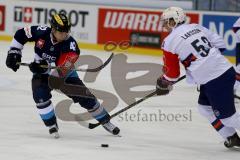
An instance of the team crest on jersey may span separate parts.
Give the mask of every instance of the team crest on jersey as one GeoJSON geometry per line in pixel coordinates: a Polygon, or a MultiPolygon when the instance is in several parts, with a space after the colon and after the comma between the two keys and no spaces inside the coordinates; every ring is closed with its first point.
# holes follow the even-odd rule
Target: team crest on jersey
{"type": "Polygon", "coordinates": [[[54,51],[54,47],[52,46],[51,45],[50,51],[54,51]]]}
{"type": "Polygon", "coordinates": [[[220,112],[218,110],[214,110],[214,113],[216,117],[219,117],[220,116],[220,112]]]}
{"type": "Polygon", "coordinates": [[[29,26],[25,27],[24,28],[25,34],[27,37],[28,38],[32,38],[31,27],[29,26]]]}
{"type": "Polygon", "coordinates": [[[42,49],[45,43],[45,40],[41,39],[39,39],[36,44],[36,47],[40,48],[41,49],[42,49]]]}

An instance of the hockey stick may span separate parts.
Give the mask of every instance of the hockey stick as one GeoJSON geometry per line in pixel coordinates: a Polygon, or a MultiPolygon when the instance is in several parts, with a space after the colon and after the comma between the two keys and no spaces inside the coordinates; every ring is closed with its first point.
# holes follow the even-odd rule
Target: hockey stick
{"type": "MultiPolygon", "coordinates": [[[[75,71],[90,72],[97,72],[104,68],[112,59],[114,55],[114,53],[112,53],[108,59],[100,66],[96,68],[90,68],[92,69],[86,68],[88,69],[82,69],[80,68],[74,69],[75,71]]],[[[55,69],[59,67],[56,66],[50,66],[44,65],[40,65],[40,67],[44,68],[55,69]]],[[[22,66],[28,66],[31,64],[27,63],[23,63],[19,62],[17,64],[21,65],[22,66]]]]}
{"type": "MultiPolygon", "coordinates": [[[[135,102],[122,109],[110,116],[110,120],[111,119],[114,117],[115,117],[121,113],[131,108],[144,101],[151,97],[154,97],[152,96],[156,95],[156,91],[155,91],[151,93],[142,98],[135,102]]],[[[90,123],[86,126],[90,129],[93,129],[97,127],[102,123],[99,122],[97,123],[90,123]]],[[[186,78],[186,75],[185,75],[181,77],[173,84],[175,84],[180,81],[186,78]]]]}
{"type": "Polygon", "coordinates": [[[234,93],[234,98],[239,99],[240,101],[240,96],[239,96],[235,94],[234,93]]]}

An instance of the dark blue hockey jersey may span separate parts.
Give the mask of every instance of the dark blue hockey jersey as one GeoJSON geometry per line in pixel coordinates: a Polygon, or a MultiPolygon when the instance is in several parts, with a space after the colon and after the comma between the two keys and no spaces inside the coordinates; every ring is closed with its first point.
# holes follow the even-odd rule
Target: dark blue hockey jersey
{"type": "Polygon", "coordinates": [[[22,49],[24,44],[28,42],[35,42],[34,50],[35,52],[35,60],[43,59],[48,61],[50,63],[55,63],[56,67],[58,65],[57,63],[59,58],[62,54],[71,53],[76,53],[78,56],[80,53],[80,51],[78,47],[77,43],[72,36],[67,37],[67,39],[61,42],[55,43],[54,44],[51,32],[51,28],[47,26],[27,26],[27,27],[20,29],[15,33],[14,38],[10,47],[15,47],[21,49],[22,49]]]}

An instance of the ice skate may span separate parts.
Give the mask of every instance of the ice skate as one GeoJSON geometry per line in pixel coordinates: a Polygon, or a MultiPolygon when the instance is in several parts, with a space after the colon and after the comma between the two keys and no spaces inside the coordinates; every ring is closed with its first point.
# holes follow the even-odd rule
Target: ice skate
{"type": "Polygon", "coordinates": [[[109,121],[109,122],[102,124],[103,128],[107,130],[109,132],[114,135],[118,135],[120,133],[120,129],[114,125],[109,121]]]}
{"type": "Polygon", "coordinates": [[[235,134],[227,138],[228,139],[224,142],[224,146],[228,148],[240,148],[240,139],[237,133],[235,133],[235,134]]]}
{"type": "Polygon", "coordinates": [[[58,132],[58,126],[56,125],[54,125],[50,127],[49,130],[50,135],[52,136],[56,139],[58,139],[60,136],[58,132]]]}

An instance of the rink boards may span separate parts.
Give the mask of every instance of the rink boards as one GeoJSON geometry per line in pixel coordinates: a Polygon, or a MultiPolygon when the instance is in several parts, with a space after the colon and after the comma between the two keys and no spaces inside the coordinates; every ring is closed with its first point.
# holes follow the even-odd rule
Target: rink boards
{"type": "MultiPolygon", "coordinates": [[[[10,1],[4,0],[0,0],[0,40],[10,41],[16,30],[27,25],[48,25],[49,19],[53,14],[62,12],[68,15],[72,25],[72,36],[77,39],[81,48],[87,49],[104,50],[117,52],[146,54],[147,55],[155,55],[157,56],[162,54],[160,47],[163,39],[168,34],[162,30],[160,18],[162,10],[141,8],[132,8],[111,6],[93,5],[88,5],[69,3],[58,3],[26,1],[24,0],[18,1],[14,0],[10,1]]],[[[232,26],[239,16],[238,13],[216,12],[205,12],[187,11],[187,23],[199,23],[222,36],[228,48],[224,54],[229,57],[232,62],[234,61],[236,38],[234,33],[232,30],[232,26]]]]}

